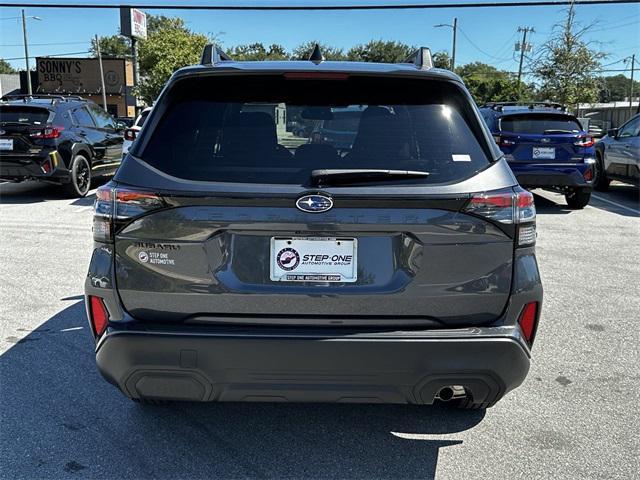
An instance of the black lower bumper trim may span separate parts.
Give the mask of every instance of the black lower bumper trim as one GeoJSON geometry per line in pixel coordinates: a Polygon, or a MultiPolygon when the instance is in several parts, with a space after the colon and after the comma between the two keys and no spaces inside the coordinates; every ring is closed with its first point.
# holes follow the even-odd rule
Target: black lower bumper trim
{"type": "Polygon", "coordinates": [[[96,354],[98,367],[104,377],[130,398],[166,399],[196,401],[269,401],[398,403],[431,404],[442,387],[461,384],[473,397],[474,402],[493,402],[522,383],[529,369],[529,354],[516,335],[489,337],[474,335],[466,338],[397,336],[369,337],[365,336],[322,338],[246,337],[117,331],[102,339],[96,354]]]}

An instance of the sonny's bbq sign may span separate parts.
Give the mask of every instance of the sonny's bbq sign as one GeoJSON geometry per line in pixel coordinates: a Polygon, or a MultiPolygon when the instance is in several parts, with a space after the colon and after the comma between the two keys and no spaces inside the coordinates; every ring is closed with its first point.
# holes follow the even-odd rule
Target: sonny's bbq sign
{"type": "MultiPolygon", "coordinates": [[[[39,83],[38,93],[56,93],[97,94],[101,92],[100,70],[98,60],[90,58],[37,58],[36,60],[39,83]]],[[[106,93],[121,94],[125,92],[125,63],[123,59],[103,59],[106,93]]]]}

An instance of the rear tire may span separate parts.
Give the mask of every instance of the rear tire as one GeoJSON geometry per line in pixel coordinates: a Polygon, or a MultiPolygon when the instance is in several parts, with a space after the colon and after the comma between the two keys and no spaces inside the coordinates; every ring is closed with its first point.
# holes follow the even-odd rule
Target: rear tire
{"type": "Polygon", "coordinates": [[[606,191],[608,188],[610,183],[610,179],[608,179],[604,165],[603,153],[598,152],[597,155],[594,171],[594,188],[599,191],[606,191]]]}
{"type": "Polygon", "coordinates": [[[572,209],[582,209],[588,205],[591,196],[591,192],[578,189],[574,189],[565,195],[565,198],[568,206],[572,209]]]}
{"type": "Polygon", "coordinates": [[[73,159],[69,167],[70,175],[70,182],[64,186],[67,194],[75,198],[85,197],[91,187],[91,168],[90,163],[87,158],[82,155],[76,155],[73,159]]]}

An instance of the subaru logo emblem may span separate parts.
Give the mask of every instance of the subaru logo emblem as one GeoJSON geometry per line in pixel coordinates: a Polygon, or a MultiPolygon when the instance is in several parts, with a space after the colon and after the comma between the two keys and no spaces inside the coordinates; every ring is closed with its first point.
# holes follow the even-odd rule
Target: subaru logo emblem
{"type": "Polygon", "coordinates": [[[542,138],[541,141],[543,143],[550,143],[551,139],[549,138],[542,138]]]}
{"type": "Polygon", "coordinates": [[[0,129],[0,135],[4,135],[6,132],[5,130],[0,129]]]}
{"type": "Polygon", "coordinates": [[[296,202],[296,207],[300,210],[306,212],[314,213],[318,213],[325,212],[329,210],[333,207],[333,200],[329,197],[324,195],[316,194],[314,195],[306,195],[299,198],[296,202]]]}

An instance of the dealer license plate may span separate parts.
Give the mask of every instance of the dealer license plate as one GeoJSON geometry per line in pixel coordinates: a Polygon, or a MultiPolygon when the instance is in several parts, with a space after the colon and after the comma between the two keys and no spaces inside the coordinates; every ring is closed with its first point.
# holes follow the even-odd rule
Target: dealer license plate
{"type": "Polygon", "coordinates": [[[351,238],[271,237],[270,269],[270,280],[275,281],[304,282],[357,282],[357,239],[351,238]]]}
{"type": "Polygon", "coordinates": [[[13,150],[14,146],[13,139],[0,139],[0,150],[9,151],[13,150]]]}
{"type": "Polygon", "coordinates": [[[545,147],[533,147],[533,159],[555,159],[555,148],[545,147]]]}

